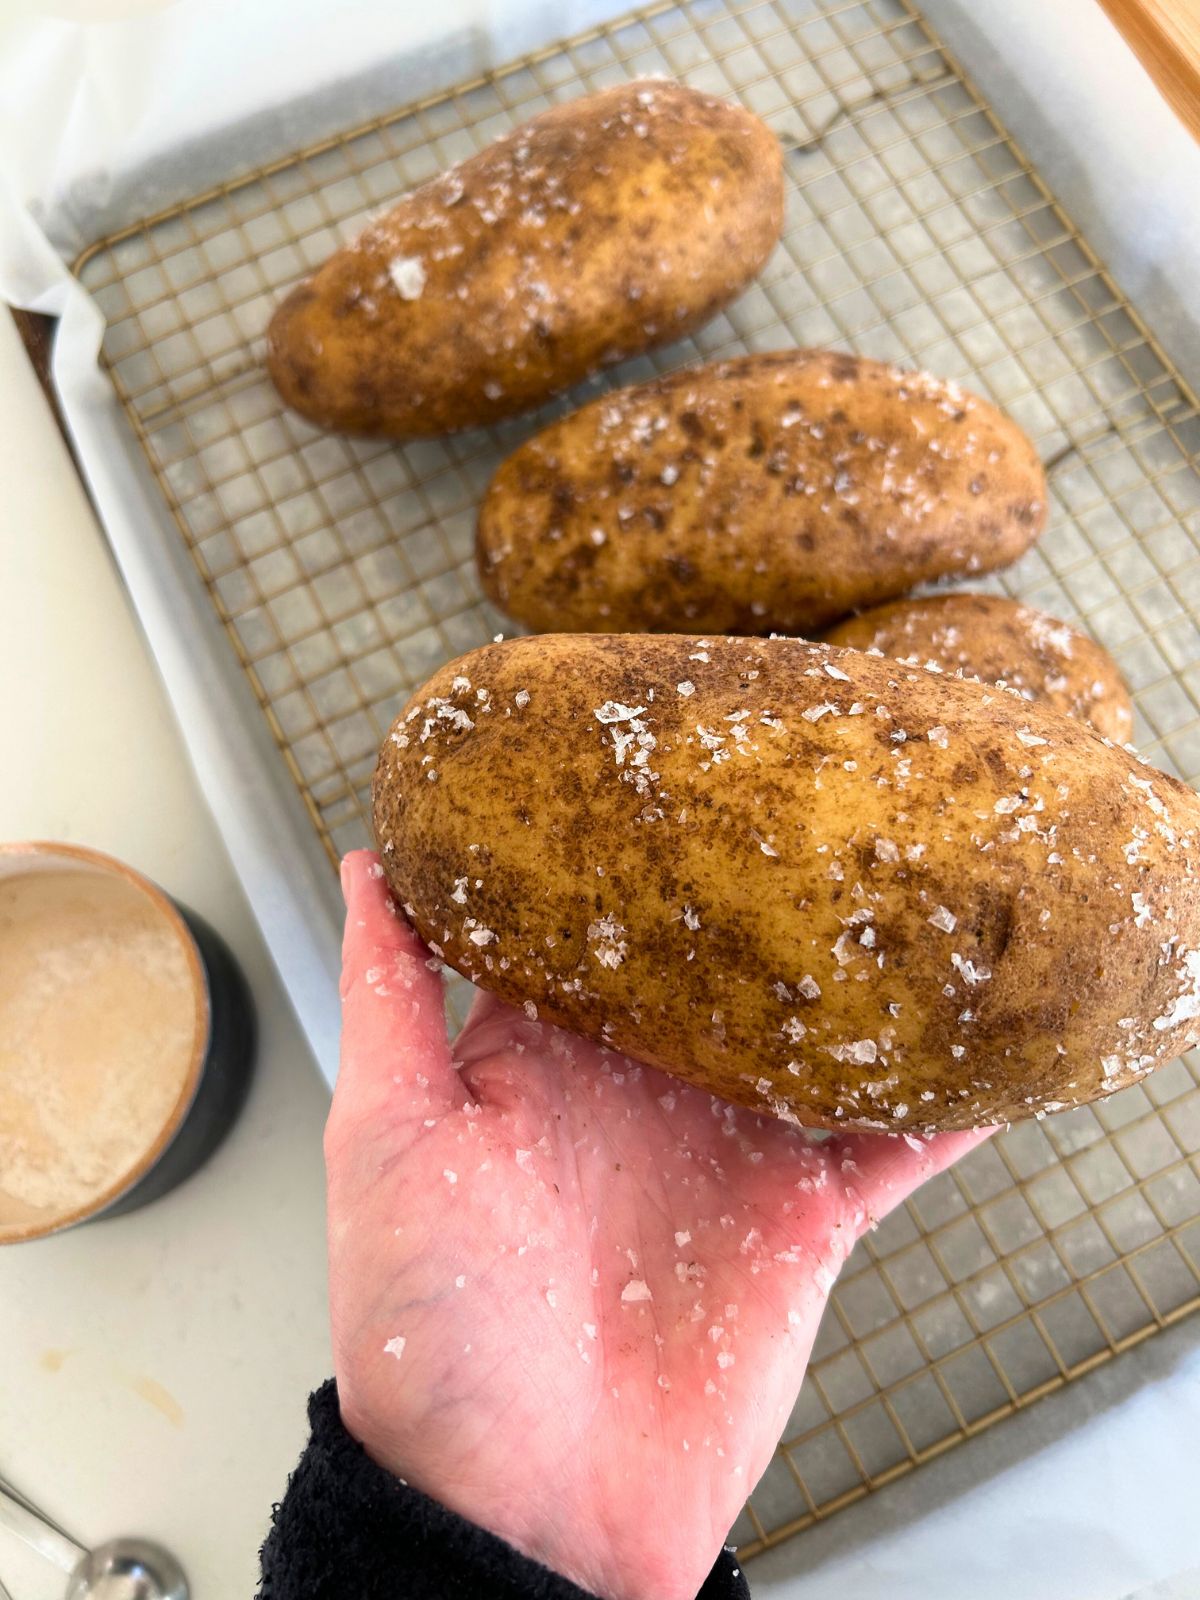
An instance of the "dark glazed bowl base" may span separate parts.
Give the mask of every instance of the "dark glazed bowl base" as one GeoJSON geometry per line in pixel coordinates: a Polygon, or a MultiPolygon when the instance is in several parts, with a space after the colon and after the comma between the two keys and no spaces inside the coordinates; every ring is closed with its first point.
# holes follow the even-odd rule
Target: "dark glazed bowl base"
{"type": "Polygon", "coordinates": [[[248,985],[223,939],[197,914],[175,902],[195,941],[207,978],[210,1003],[210,1036],[196,1094],[175,1137],[154,1166],[129,1190],[89,1221],[116,1217],[133,1211],[167,1194],[196,1172],[220,1146],[245,1103],[253,1070],[257,1037],[256,1015],[248,985]]]}

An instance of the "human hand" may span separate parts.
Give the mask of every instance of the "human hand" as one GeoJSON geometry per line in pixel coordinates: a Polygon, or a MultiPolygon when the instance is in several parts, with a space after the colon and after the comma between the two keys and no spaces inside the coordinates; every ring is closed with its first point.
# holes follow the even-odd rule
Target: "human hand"
{"type": "Polygon", "coordinates": [[[694,1600],[744,1499],[765,1468],[792,1406],[836,1272],[862,1232],[987,1134],[910,1137],[850,1133],[819,1142],[801,1130],[754,1115],[482,995],[453,1046],[447,1040],[441,978],[419,938],[392,906],[375,856],[359,851],[346,858],[342,1065],[326,1134],[331,1300],[335,1363],[343,1422],[379,1464],[604,1600],[694,1600]]]}

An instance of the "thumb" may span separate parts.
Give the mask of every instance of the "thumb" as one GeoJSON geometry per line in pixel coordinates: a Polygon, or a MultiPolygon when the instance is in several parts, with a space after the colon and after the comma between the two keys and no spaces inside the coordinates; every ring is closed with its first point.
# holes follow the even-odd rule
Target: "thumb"
{"type": "Polygon", "coordinates": [[[839,1171],[860,1237],[874,1222],[880,1221],[931,1178],[944,1171],[999,1130],[993,1127],[941,1134],[925,1138],[907,1134],[846,1134],[833,1141],[833,1167],[839,1171]]]}
{"type": "Polygon", "coordinates": [[[392,902],[377,855],[364,850],[348,854],[341,865],[342,886],[347,908],[343,945],[341,1060],[330,1121],[356,1124],[381,1117],[391,1123],[439,1116],[465,1097],[451,1062],[442,979],[431,963],[430,952],[392,902]]]}

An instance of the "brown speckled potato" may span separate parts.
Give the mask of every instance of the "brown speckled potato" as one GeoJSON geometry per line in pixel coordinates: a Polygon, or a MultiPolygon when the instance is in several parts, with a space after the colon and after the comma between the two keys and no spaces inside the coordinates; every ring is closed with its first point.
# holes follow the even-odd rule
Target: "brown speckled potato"
{"type": "Polygon", "coordinates": [[[954,592],[948,595],[901,601],[872,609],[829,630],[824,639],[832,645],[879,653],[915,665],[935,665],[946,671],[1016,690],[1026,699],[1040,701],[1091,725],[1102,735],[1122,744],[1129,742],[1133,727],[1132,702],[1115,662],[1099,644],[1049,614],[1004,597],[954,592]]]}
{"type": "Polygon", "coordinates": [[[421,934],[453,967],[517,1005],[749,1106],[810,1124],[920,1130],[984,1124],[1074,1105],[1128,1085],[1200,1037],[1200,796],[1069,718],[993,688],[862,654],[789,640],[547,635],[485,647],[441,669],[414,699],[383,743],[373,791],[375,828],[390,886],[421,934]]]}
{"type": "Polygon", "coordinates": [[[491,422],[525,410],[608,363],[678,338],[703,323],[744,288],[765,262],[781,233],[783,206],[782,155],[773,133],[752,113],[679,84],[654,80],[625,84],[553,107],[408,196],[290,294],[271,319],[268,344],[269,371],[285,402],[326,429],[399,437],[426,436],[491,422]]]}
{"type": "Polygon", "coordinates": [[[840,353],[804,350],[751,356],[690,370],[602,397],[537,434],[500,466],[480,510],[477,551],[483,587],[497,604],[533,630],[630,631],[810,632],[847,613],[949,575],[986,572],[1013,562],[1040,534],[1045,514],[1045,478],[1033,447],[1018,427],[988,403],[936,378],[840,353]]]}

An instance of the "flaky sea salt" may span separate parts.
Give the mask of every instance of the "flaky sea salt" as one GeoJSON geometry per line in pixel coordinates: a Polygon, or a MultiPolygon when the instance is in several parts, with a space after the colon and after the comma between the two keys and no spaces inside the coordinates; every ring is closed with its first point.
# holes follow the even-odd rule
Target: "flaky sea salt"
{"type": "Polygon", "coordinates": [[[421,297],[427,281],[427,272],[420,257],[397,257],[389,263],[388,271],[392,282],[401,298],[407,301],[414,301],[421,297]]]}
{"type": "Polygon", "coordinates": [[[825,1051],[839,1061],[850,1062],[858,1064],[868,1064],[877,1060],[877,1045],[873,1039],[863,1039],[844,1044],[824,1047],[825,1051]]]}
{"type": "Polygon", "coordinates": [[[595,719],[603,724],[610,724],[630,720],[643,715],[647,708],[644,706],[632,707],[610,700],[593,710],[595,719]]]}
{"type": "Polygon", "coordinates": [[[587,936],[590,945],[594,946],[591,953],[600,964],[614,970],[621,965],[626,955],[628,946],[624,937],[627,930],[609,914],[588,925],[587,936]]]}
{"type": "Polygon", "coordinates": [[[989,980],[992,975],[991,969],[985,965],[981,964],[977,965],[970,960],[962,957],[960,953],[954,951],[951,956],[951,962],[960,973],[968,984],[975,985],[989,980]]]}

